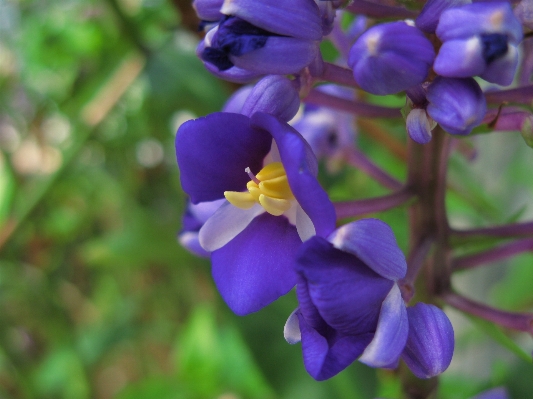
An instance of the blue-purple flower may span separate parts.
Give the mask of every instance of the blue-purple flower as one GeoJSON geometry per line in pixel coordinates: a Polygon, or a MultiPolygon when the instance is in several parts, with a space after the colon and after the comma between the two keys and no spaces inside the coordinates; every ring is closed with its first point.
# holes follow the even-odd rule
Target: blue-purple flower
{"type": "Polygon", "coordinates": [[[355,80],[365,90],[371,93],[382,95],[398,93],[424,81],[435,58],[435,54],[432,44],[419,29],[404,22],[392,22],[374,26],[359,37],[350,52],[348,63],[353,70],[355,80]]]}
{"type": "Polygon", "coordinates": [[[465,77],[478,76],[490,82],[508,86],[512,82],[518,62],[518,52],[517,47],[523,36],[521,24],[514,15],[509,2],[479,2],[448,9],[442,12],[436,31],[437,36],[443,43],[433,65],[435,72],[442,76],[451,77],[465,77]]]}
{"type": "Polygon", "coordinates": [[[183,124],[176,135],[176,152],[184,191],[188,193],[193,204],[224,198],[228,199],[200,229],[199,237],[202,247],[211,253],[214,280],[222,296],[234,312],[241,315],[256,311],[288,292],[296,283],[296,274],[293,268],[294,257],[302,242],[315,235],[326,236],[334,229],[335,214],[332,204],[316,179],[318,169],[316,160],[310,148],[298,132],[285,123],[268,114],[256,113],[250,118],[240,114],[217,113],[183,124]]]}
{"type": "Polygon", "coordinates": [[[397,281],[406,275],[406,262],[390,228],[384,223],[375,219],[365,219],[342,226],[325,239],[321,237],[314,237],[304,243],[301,248],[297,262],[298,277],[297,292],[299,307],[290,317],[285,328],[285,336],[290,344],[301,340],[305,368],[314,379],[323,380],[332,377],[357,359],[371,367],[396,367],[401,355],[417,377],[425,378],[439,374],[449,365],[453,351],[453,330],[449,321],[441,310],[431,305],[419,304],[409,309],[405,306],[397,281]]]}
{"type": "Polygon", "coordinates": [[[472,78],[453,78],[437,77],[427,89],[427,100],[429,103],[427,107],[427,112],[432,119],[438,123],[446,131],[451,134],[462,135],[466,135],[470,133],[473,128],[479,125],[482,121],[487,109],[485,97],[476,81],[472,78]]]}
{"type": "Polygon", "coordinates": [[[273,3],[266,0],[234,0],[224,2],[220,11],[224,16],[216,27],[210,30],[198,48],[197,52],[210,71],[214,72],[219,76],[233,80],[244,81],[263,74],[283,74],[296,73],[311,63],[318,54],[318,45],[323,36],[321,19],[318,7],[313,0],[284,0],[273,3]]]}

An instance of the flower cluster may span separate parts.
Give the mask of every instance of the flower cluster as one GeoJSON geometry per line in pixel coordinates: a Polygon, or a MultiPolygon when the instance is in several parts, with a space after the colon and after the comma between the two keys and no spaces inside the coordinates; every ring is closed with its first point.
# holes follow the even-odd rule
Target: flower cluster
{"type": "MultiPolygon", "coordinates": [[[[424,158],[436,166],[426,173],[432,178],[415,179],[426,172],[410,168],[406,185],[381,170],[355,148],[356,137],[355,118],[405,118],[405,131],[418,144],[429,144],[437,125],[442,144],[442,131],[463,137],[485,122],[491,129],[531,126],[531,112],[519,108],[490,109],[487,103],[503,103],[498,96],[506,89],[481,90],[489,84],[512,85],[519,64],[518,47],[524,35],[509,1],[429,0],[420,11],[359,1],[346,5],[343,1],[287,0],[194,0],[194,5],[206,34],[196,52],[210,72],[228,81],[251,84],[236,91],[222,111],[182,124],[176,135],[176,151],[182,186],[191,199],[178,239],[191,251],[211,258],[213,279],[223,299],[236,314],[245,315],[259,310],[295,288],[299,304],[285,325],[285,339],[292,344],[301,341],[305,368],[317,381],[332,377],[356,360],[373,367],[396,368],[401,359],[418,378],[430,378],[443,372],[450,364],[454,348],[453,327],[440,306],[450,279],[433,285],[442,287],[426,293],[432,304],[421,303],[414,293],[414,282],[434,242],[447,246],[446,226],[442,227],[443,198],[435,200],[435,213],[420,215],[413,211],[411,252],[407,263],[390,227],[379,219],[361,219],[336,227],[340,219],[391,208],[414,197],[427,203],[428,181],[442,175],[441,159],[424,158]],[[355,164],[383,185],[399,191],[375,201],[333,203],[318,181],[320,161],[355,164]],[[366,92],[375,95],[405,94],[406,104],[402,111],[365,102],[366,92]],[[337,63],[325,62],[320,51],[320,42],[329,39],[338,50],[337,63]],[[353,22],[346,30],[339,20],[341,15],[362,14],[348,19],[353,22]],[[348,86],[320,85],[323,81],[348,86]],[[434,237],[444,231],[440,241],[434,237]]],[[[421,212],[434,212],[427,205],[421,212]]],[[[524,94],[520,90],[514,94],[518,98],[524,94]]]]}

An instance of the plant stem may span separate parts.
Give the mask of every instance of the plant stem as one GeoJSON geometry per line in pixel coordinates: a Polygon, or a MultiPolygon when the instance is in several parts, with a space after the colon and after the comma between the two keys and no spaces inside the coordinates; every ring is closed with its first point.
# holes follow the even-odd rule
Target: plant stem
{"type": "Polygon", "coordinates": [[[355,80],[351,69],[336,65],[328,62],[324,62],[321,76],[315,76],[317,79],[329,82],[352,87],[359,88],[359,86],[355,80]]]}
{"type": "Polygon", "coordinates": [[[502,238],[509,237],[529,236],[533,236],[533,221],[531,222],[515,223],[506,225],[487,227],[474,229],[464,230],[451,230],[451,232],[454,236],[461,237],[483,236],[498,237],[502,238]]]}
{"type": "Polygon", "coordinates": [[[378,212],[393,208],[406,202],[412,198],[413,194],[405,187],[396,192],[385,196],[367,199],[342,202],[338,202],[334,203],[335,210],[337,215],[337,219],[360,216],[365,214],[378,212]]]}
{"type": "Polygon", "coordinates": [[[345,160],[351,165],[359,169],[385,187],[394,190],[400,190],[404,185],[398,180],[390,175],[378,166],[372,161],[362,152],[355,148],[345,151],[345,160]]]}

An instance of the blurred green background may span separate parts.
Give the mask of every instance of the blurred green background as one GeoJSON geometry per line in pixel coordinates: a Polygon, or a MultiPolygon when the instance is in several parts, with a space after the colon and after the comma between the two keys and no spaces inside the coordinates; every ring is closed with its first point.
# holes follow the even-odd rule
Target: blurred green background
{"type": "MultiPolygon", "coordinates": [[[[174,133],[182,121],[218,110],[236,86],[210,77],[195,55],[198,21],[188,0],[0,0],[0,398],[112,398],[127,399],[222,398],[400,398],[395,372],[377,371],[356,363],[330,381],[317,383],[304,372],[299,345],[290,346],[283,340],[282,327],[297,303],[292,293],[258,313],[239,318],[229,311],[214,288],[208,261],[188,254],[176,241],[185,202],[174,157],[174,133]]],[[[452,158],[450,181],[454,189],[448,199],[452,221],[458,225],[478,225],[533,218],[531,174],[533,155],[516,132],[476,138],[468,144],[478,148],[478,159],[471,165],[459,153],[452,158]],[[502,145],[509,150],[499,156],[502,145]]],[[[531,338],[493,328],[451,312],[458,339],[456,358],[442,379],[439,398],[466,398],[486,388],[505,384],[515,398],[532,398],[531,338]]],[[[511,310],[533,309],[533,256],[526,254],[512,260],[459,276],[454,283],[464,292],[511,310]]],[[[334,199],[363,198],[386,192],[362,173],[347,168],[323,181],[334,199]]],[[[399,179],[406,174],[401,158],[362,134],[358,146],[399,179]]],[[[378,215],[391,224],[403,249],[407,248],[406,211],[402,208],[378,215]]],[[[401,126],[382,125],[393,133],[402,146],[405,140],[401,126]]],[[[459,247],[464,253],[485,245],[477,243],[459,247]]]]}

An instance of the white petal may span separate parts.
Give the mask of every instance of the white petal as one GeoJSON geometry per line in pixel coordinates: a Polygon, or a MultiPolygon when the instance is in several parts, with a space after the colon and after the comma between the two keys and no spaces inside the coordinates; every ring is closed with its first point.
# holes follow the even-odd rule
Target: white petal
{"type": "Polygon", "coordinates": [[[299,321],[296,313],[299,309],[297,307],[290,315],[284,327],[284,337],[287,342],[292,345],[297,343],[301,341],[301,334],[299,326],[299,321]]]}
{"type": "Polygon", "coordinates": [[[296,225],[297,231],[302,241],[303,242],[316,235],[316,231],[313,223],[309,217],[301,207],[301,206],[297,205],[296,210],[296,225]]]}
{"type": "Polygon", "coordinates": [[[211,252],[220,248],[225,245],[245,229],[252,220],[257,216],[265,212],[264,208],[259,204],[254,205],[251,209],[244,210],[236,207],[226,201],[201,228],[199,234],[199,240],[202,247],[207,251],[211,252]]]}

